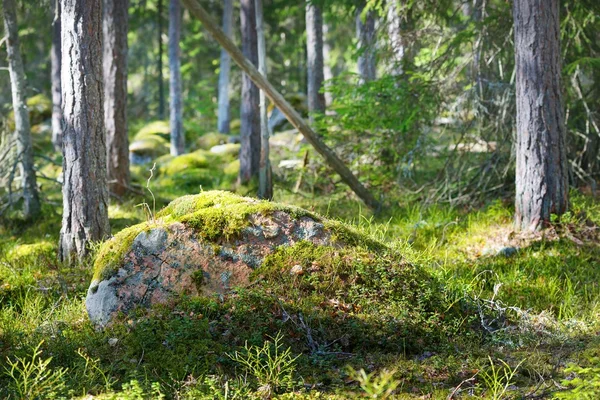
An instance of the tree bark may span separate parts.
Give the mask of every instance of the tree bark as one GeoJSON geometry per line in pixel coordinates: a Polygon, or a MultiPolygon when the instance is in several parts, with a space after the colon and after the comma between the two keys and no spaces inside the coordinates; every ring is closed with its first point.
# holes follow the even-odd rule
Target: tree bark
{"type": "Polygon", "coordinates": [[[402,31],[402,25],[399,6],[398,8],[398,0],[393,0],[388,4],[387,23],[388,38],[392,55],[391,59],[392,63],[391,70],[392,74],[398,76],[403,74],[403,63],[405,52],[405,46],[402,31]]]}
{"type": "Polygon", "coordinates": [[[55,151],[62,153],[62,118],[61,95],[61,29],[60,16],[61,12],[60,5],[60,0],[54,0],[54,17],[52,27],[51,65],[51,83],[52,105],[52,141],[55,151]]]}
{"type": "Polygon", "coordinates": [[[159,100],[158,117],[161,121],[165,119],[165,101],[164,90],[163,67],[163,43],[162,39],[163,21],[163,16],[162,18],[163,10],[163,0],[158,0],[157,9],[158,35],[158,57],[157,61],[158,77],[158,90],[159,100]]]}
{"type": "Polygon", "coordinates": [[[515,32],[516,86],[517,120],[516,167],[516,226],[524,230],[538,230],[550,221],[551,214],[562,215],[568,208],[568,177],[566,151],[566,132],[560,82],[561,71],[560,52],[559,0],[515,0],[513,12],[515,32]]]}
{"type": "MultiPolygon", "coordinates": [[[[230,134],[230,112],[229,89],[229,84],[231,65],[231,59],[228,53],[222,48],[220,59],[220,68],[218,88],[218,129],[220,133],[230,134]]],[[[224,33],[230,38],[232,37],[233,4],[233,0],[223,0],[223,16],[222,27],[224,33]]]]}
{"type": "Polygon", "coordinates": [[[63,216],[59,247],[59,259],[69,262],[82,259],[89,253],[89,242],[105,239],[110,233],[108,214],[108,194],[106,170],[106,138],[104,126],[102,64],[97,61],[102,59],[102,0],[61,0],[61,33],[63,49],[61,71],[64,128],[63,145],[63,216]]]}
{"type": "Polygon", "coordinates": [[[127,41],[128,23],[128,0],[104,0],[103,29],[104,48],[103,55],[104,95],[104,118],[106,131],[107,175],[110,191],[120,196],[126,192],[130,184],[129,157],[129,148],[126,111],[127,103],[127,57],[128,45],[127,41]]]}
{"type": "Polygon", "coordinates": [[[183,154],[185,150],[185,139],[183,129],[183,106],[182,93],[181,72],[180,49],[181,17],[181,9],[180,0],[170,0],[169,13],[169,56],[170,80],[170,153],[175,156],[183,154]]]}
{"type": "Polygon", "coordinates": [[[191,13],[202,22],[204,26],[221,46],[226,49],[236,63],[266,94],[274,104],[283,113],[289,121],[325,159],[327,163],[331,166],[357,195],[371,208],[377,209],[381,206],[373,196],[357,179],[336,155],[319,137],[275,88],[261,75],[252,62],[246,58],[230,39],[226,36],[202,6],[195,0],[182,0],[191,13]]]}
{"type": "Polygon", "coordinates": [[[372,11],[368,11],[363,22],[362,14],[364,6],[357,9],[356,18],[356,33],[358,41],[358,49],[360,52],[357,63],[358,71],[362,81],[365,82],[376,79],[375,41],[375,18],[372,11]]]}
{"type": "MultiPolygon", "coordinates": [[[[331,47],[327,39],[329,30],[329,25],[323,22],[323,57],[324,61],[323,68],[324,80],[327,81],[333,79],[333,72],[331,66],[331,47]]],[[[333,99],[332,94],[329,90],[326,90],[324,94],[325,102],[325,108],[329,107],[332,103],[333,99]]]]}
{"type": "Polygon", "coordinates": [[[314,121],[313,113],[323,113],[325,110],[325,99],[324,94],[319,92],[323,86],[324,76],[323,39],[323,21],[321,9],[307,1],[306,6],[306,25],[307,47],[307,78],[308,82],[307,89],[308,99],[309,119],[312,125],[314,121]]]}
{"type": "MultiPolygon", "coordinates": [[[[261,148],[259,166],[259,186],[258,197],[264,199],[272,199],[273,195],[273,191],[271,169],[269,157],[269,131],[268,120],[267,101],[265,93],[261,90],[259,96],[260,119],[261,139],[261,148]]],[[[264,29],[262,0],[255,0],[255,9],[257,33],[258,69],[261,75],[266,79],[267,77],[267,71],[266,50],[264,29]]]]}
{"type": "Polygon", "coordinates": [[[6,47],[11,85],[12,98],[15,124],[15,140],[17,147],[17,159],[21,180],[21,185],[23,192],[23,215],[26,220],[38,215],[41,210],[34,167],[29,114],[26,102],[26,85],[23,64],[19,47],[18,28],[14,0],[3,0],[3,12],[6,35],[6,47]]]}
{"type": "MultiPolygon", "coordinates": [[[[259,90],[248,75],[244,72],[242,80],[242,98],[240,114],[241,123],[240,130],[240,141],[241,145],[240,154],[240,164],[239,183],[244,184],[248,182],[257,175],[259,170],[261,145],[259,107],[259,90]]],[[[256,67],[258,61],[257,37],[255,13],[255,0],[241,0],[241,19],[242,51],[244,56],[256,67]]]]}

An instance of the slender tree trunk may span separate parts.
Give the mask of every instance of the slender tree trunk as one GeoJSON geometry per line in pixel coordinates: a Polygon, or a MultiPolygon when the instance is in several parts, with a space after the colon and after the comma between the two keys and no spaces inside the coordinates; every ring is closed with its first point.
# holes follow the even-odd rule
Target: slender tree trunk
{"type": "Polygon", "coordinates": [[[226,36],[204,8],[195,0],[182,0],[191,13],[202,22],[205,28],[222,47],[226,49],[236,63],[251,79],[257,85],[263,90],[276,107],[280,109],[289,121],[325,159],[327,163],[331,166],[357,195],[371,208],[378,209],[381,205],[374,197],[358,180],[333,151],[329,148],[285,99],[260,73],[251,61],[246,58],[230,39],[226,36]]]}
{"type": "Polygon", "coordinates": [[[165,119],[165,101],[164,90],[163,67],[163,43],[162,39],[163,23],[163,0],[158,0],[157,10],[158,26],[158,58],[157,62],[158,74],[158,88],[159,102],[158,117],[161,121],[165,119]]]}
{"type": "Polygon", "coordinates": [[[368,11],[363,21],[362,14],[364,7],[358,8],[356,15],[356,33],[358,40],[358,48],[361,53],[357,61],[358,72],[363,82],[370,81],[376,79],[375,41],[375,18],[372,11],[368,11]]]}
{"type": "MultiPolygon", "coordinates": [[[[323,26],[323,49],[324,67],[323,65],[324,80],[327,81],[333,79],[333,74],[331,66],[331,47],[327,39],[329,30],[328,24],[324,23],[323,26]]],[[[327,90],[324,95],[325,101],[325,108],[329,107],[332,103],[333,100],[331,92],[327,90]]]]}
{"type": "Polygon", "coordinates": [[[51,82],[52,104],[52,141],[55,151],[62,153],[62,119],[61,96],[61,29],[60,16],[61,12],[60,5],[60,0],[54,0],[54,16],[52,28],[51,64],[51,82]]]}
{"type": "Polygon", "coordinates": [[[59,257],[65,261],[82,260],[88,253],[90,242],[105,239],[110,233],[108,214],[108,193],[106,171],[106,136],[104,127],[102,63],[98,62],[102,57],[102,0],[62,0],[61,9],[62,64],[61,69],[63,118],[64,122],[63,151],[63,216],[59,247],[59,257]]]}
{"type": "Polygon", "coordinates": [[[561,71],[560,58],[559,0],[515,0],[513,12],[515,31],[517,126],[516,161],[516,226],[525,230],[535,230],[541,228],[550,221],[551,214],[562,215],[568,208],[568,176],[566,150],[566,132],[560,82],[561,71]]]}
{"type": "Polygon", "coordinates": [[[15,124],[15,139],[17,147],[17,160],[21,177],[21,184],[23,191],[23,215],[25,219],[29,219],[40,213],[40,204],[34,167],[29,115],[26,103],[26,87],[24,70],[19,47],[18,28],[14,0],[3,0],[4,23],[6,32],[6,46],[9,69],[15,124]]]}
{"type": "MultiPolygon", "coordinates": [[[[269,157],[269,131],[268,122],[267,99],[263,90],[261,90],[259,95],[260,115],[261,143],[261,147],[259,167],[259,188],[258,197],[264,199],[272,199],[273,195],[273,191],[271,169],[269,157]]],[[[266,49],[264,29],[262,0],[255,0],[255,9],[257,33],[258,69],[261,75],[266,79],[267,77],[267,70],[266,49]]]]}
{"type": "MultiPolygon", "coordinates": [[[[240,167],[239,182],[242,184],[249,182],[259,171],[261,144],[260,129],[259,90],[248,75],[244,73],[242,83],[241,121],[240,134],[241,149],[240,150],[240,167]]],[[[255,67],[258,63],[257,34],[256,29],[255,8],[255,4],[254,0],[241,0],[241,17],[242,51],[245,57],[252,62],[255,67]]]]}
{"type": "Polygon", "coordinates": [[[127,56],[128,46],[127,42],[128,22],[128,0],[104,0],[103,33],[104,44],[103,59],[104,89],[104,117],[106,132],[107,166],[107,175],[110,191],[120,196],[126,192],[130,183],[129,160],[129,148],[126,111],[127,103],[127,56]]]}
{"type": "MultiPolygon", "coordinates": [[[[230,134],[230,113],[229,90],[229,81],[231,66],[231,59],[228,53],[223,49],[221,50],[220,65],[220,70],[218,88],[218,129],[220,133],[230,134]]],[[[223,0],[223,17],[222,28],[224,33],[230,38],[232,37],[233,4],[233,0],[223,0]]]]}
{"type": "Polygon", "coordinates": [[[181,19],[181,9],[180,0],[170,0],[169,13],[169,56],[170,78],[170,153],[175,156],[183,154],[185,150],[185,139],[183,129],[183,107],[181,78],[180,45],[181,19]]]}
{"type": "Polygon", "coordinates": [[[388,37],[392,54],[391,60],[392,62],[392,66],[391,70],[392,74],[398,76],[403,74],[403,63],[405,52],[405,46],[402,31],[402,25],[398,0],[392,0],[388,5],[387,23],[388,37]]]}
{"type": "Polygon", "coordinates": [[[307,1],[306,6],[306,24],[307,46],[307,74],[308,86],[307,84],[308,101],[309,117],[311,124],[314,122],[312,113],[323,113],[325,110],[325,97],[320,91],[322,87],[324,79],[323,37],[323,21],[321,9],[307,1]]]}

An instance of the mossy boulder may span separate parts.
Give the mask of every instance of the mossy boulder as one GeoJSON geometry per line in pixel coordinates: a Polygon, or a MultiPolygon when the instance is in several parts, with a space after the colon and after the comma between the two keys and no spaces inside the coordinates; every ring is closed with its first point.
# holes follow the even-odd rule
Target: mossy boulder
{"type": "Polygon", "coordinates": [[[135,133],[134,139],[139,140],[144,138],[149,137],[159,136],[168,141],[170,137],[170,126],[169,121],[157,120],[149,123],[140,128],[136,134],[135,133]]]}
{"type": "Polygon", "coordinates": [[[199,137],[196,142],[196,147],[199,149],[208,150],[215,146],[224,144],[228,143],[229,135],[224,134],[216,132],[210,132],[212,133],[207,133],[199,137]]]}
{"type": "MultiPolygon", "coordinates": [[[[155,219],[123,230],[102,246],[96,258],[94,266],[94,280],[89,290],[87,303],[90,316],[95,323],[104,325],[119,311],[129,311],[136,305],[148,305],[167,302],[170,297],[176,294],[199,294],[222,293],[233,287],[247,285],[254,270],[262,265],[265,258],[280,246],[291,246],[304,240],[316,245],[345,246],[349,241],[356,240],[361,236],[350,229],[332,221],[327,221],[303,209],[239,196],[224,191],[211,191],[195,195],[184,196],[172,202],[156,215],[155,219]],[[201,270],[202,284],[198,285],[201,270]]],[[[365,246],[375,243],[365,238],[365,246]]]]}

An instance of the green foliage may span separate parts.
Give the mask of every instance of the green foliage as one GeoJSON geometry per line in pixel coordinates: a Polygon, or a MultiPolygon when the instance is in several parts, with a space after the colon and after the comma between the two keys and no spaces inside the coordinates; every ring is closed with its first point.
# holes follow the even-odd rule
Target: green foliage
{"type": "Polygon", "coordinates": [[[255,379],[259,386],[259,391],[267,393],[277,393],[283,390],[290,390],[294,385],[295,362],[300,356],[293,356],[290,347],[284,348],[283,338],[280,332],[269,341],[265,341],[262,346],[249,346],[246,341],[243,352],[237,351],[232,354],[227,354],[231,359],[242,367],[245,372],[249,374],[255,379]]]}
{"type": "Polygon", "coordinates": [[[427,82],[417,77],[403,77],[385,76],[380,79],[360,84],[356,75],[343,75],[329,82],[326,90],[331,92],[334,99],[330,109],[336,112],[320,117],[319,122],[320,129],[337,148],[341,148],[347,162],[367,176],[372,184],[379,186],[411,175],[416,158],[426,152],[428,136],[424,134],[424,126],[430,124],[437,108],[437,99],[427,82]]]}
{"type": "Polygon", "coordinates": [[[53,357],[41,358],[42,352],[40,349],[42,341],[32,350],[30,357],[15,357],[15,360],[8,359],[8,367],[5,367],[5,373],[11,378],[11,389],[16,398],[23,399],[53,399],[64,393],[65,389],[65,376],[68,370],[64,368],[52,368],[50,365],[53,357]]]}
{"type": "Polygon", "coordinates": [[[585,367],[570,362],[564,372],[570,375],[574,375],[572,378],[563,380],[562,383],[569,390],[555,394],[554,398],[565,400],[576,400],[574,399],[588,400],[597,399],[600,395],[600,358],[596,357],[588,360],[589,366],[585,367]]]}
{"type": "Polygon", "coordinates": [[[489,394],[493,400],[500,400],[505,398],[506,393],[510,386],[514,384],[513,380],[519,368],[523,361],[519,362],[513,369],[508,363],[501,359],[499,359],[500,365],[495,364],[491,357],[488,356],[489,362],[489,366],[481,368],[479,375],[489,392],[489,394]]]}
{"type": "Polygon", "coordinates": [[[373,372],[367,374],[364,369],[356,370],[350,367],[348,372],[350,377],[359,383],[361,388],[369,398],[376,399],[388,399],[394,392],[400,384],[400,381],[393,378],[396,371],[392,371],[385,369],[379,373],[373,372]]]}

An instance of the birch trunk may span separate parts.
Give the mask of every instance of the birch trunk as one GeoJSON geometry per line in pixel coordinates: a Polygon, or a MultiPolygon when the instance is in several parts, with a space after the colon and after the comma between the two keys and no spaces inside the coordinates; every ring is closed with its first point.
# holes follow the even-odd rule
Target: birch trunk
{"type": "MultiPolygon", "coordinates": [[[[261,90],[259,96],[260,118],[261,140],[261,147],[259,167],[259,188],[258,197],[264,199],[272,199],[273,195],[271,168],[269,158],[269,130],[268,123],[267,100],[264,91],[261,90]]],[[[263,12],[262,0],[255,0],[255,9],[257,33],[258,69],[262,76],[267,80],[267,69],[265,37],[264,33],[263,12]]]]}
{"type": "Polygon", "coordinates": [[[185,139],[183,129],[183,106],[181,76],[180,47],[181,17],[181,9],[180,0],[171,0],[169,8],[169,56],[170,80],[170,153],[175,156],[183,154],[185,150],[185,139]]]}
{"type": "Polygon", "coordinates": [[[126,111],[127,105],[127,56],[128,46],[127,42],[128,22],[128,0],[104,0],[103,29],[104,48],[103,55],[104,95],[104,118],[106,131],[107,175],[110,191],[120,196],[126,192],[130,183],[129,158],[129,148],[126,111]]]}
{"type": "Polygon", "coordinates": [[[54,0],[54,17],[52,27],[51,65],[51,83],[52,105],[52,141],[55,151],[62,153],[62,118],[61,95],[61,47],[60,0],[54,0]]]}
{"type": "Polygon", "coordinates": [[[29,219],[40,213],[40,204],[34,167],[29,114],[26,102],[26,87],[24,70],[19,47],[18,28],[14,0],[3,0],[3,12],[6,35],[6,47],[11,85],[12,98],[15,124],[15,139],[17,150],[17,159],[21,180],[21,185],[23,192],[23,215],[25,219],[29,219]]]}
{"type": "MultiPolygon", "coordinates": [[[[333,78],[333,74],[331,66],[331,47],[327,39],[329,28],[327,23],[323,23],[323,55],[324,63],[323,68],[324,80],[329,81],[333,78]]],[[[324,95],[325,103],[325,108],[329,107],[332,103],[333,99],[330,91],[325,91],[324,95]]]]}
{"type": "MultiPolygon", "coordinates": [[[[258,174],[260,161],[261,144],[260,129],[259,90],[248,75],[244,72],[242,83],[242,98],[240,114],[241,123],[240,132],[240,140],[241,144],[240,155],[240,166],[239,183],[243,184],[247,183],[258,174]]],[[[257,34],[256,29],[255,4],[255,0],[241,0],[241,17],[242,51],[244,56],[256,67],[258,63],[257,34]]]]}
{"type": "Polygon", "coordinates": [[[515,32],[517,127],[516,160],[516,226],[524,230],[538,230],[550,221],[551,214],[562,215],[568,208],[568,176],[566,150],[566,131],[562,101],[560,78],[561,74],[559,37],[560,33],[559,0],[515,0],[513,12],[515,32]]]}
{"type": "Polygon", "coordinates": [[[63,119],[64,123],[63,150],[63,216],[59,247],[59,259],[69,262],[82,259],[89,253],[89,242],[105,239],[110,233],[108,217],[108,195],[106,171],[106,140],[103,111],[103,88],[102,65],[98,60],[102,60],[102,0],[61,0],[61,11],[62,62],[61,69],[63,119]]]}
{"type": "Polygon", "coordinates": [[[309,117],[311,124],[314,123],[313,113],[323,113],[325,110],[325,100],[324,96],[320,91],[323,85],[324,77],[323,40],[323,21],[321,9],[307,1],[306,6],[306,24],[307,46],[307,75],[308,85],[307,85],[309,117]]]}
{"type": "MultiPolygon", "coordinates": [[[[229,89],[229,85],[231,65],[231,59],[228,53],[222,48],[220,59],[220,68],[218,88],[218,129],[220,133],[230,134],[230,112],[229,89]]],[[[232,37],[233,4],[233,0],[223,0],[223,17],[222,28],[224,33],[230,38],[232,37]]]]}

